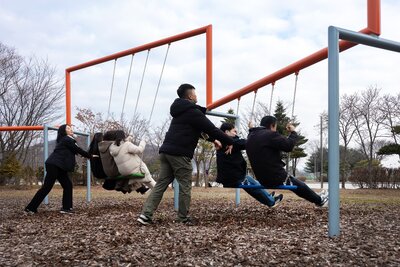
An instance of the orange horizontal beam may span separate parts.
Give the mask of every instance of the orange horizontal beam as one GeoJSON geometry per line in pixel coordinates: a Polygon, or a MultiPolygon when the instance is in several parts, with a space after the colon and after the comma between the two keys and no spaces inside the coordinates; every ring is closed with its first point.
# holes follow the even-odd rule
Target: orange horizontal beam
{"type": "Polygon", "coordinates": [[[33,131],[42,130],[45,128],[42,126],[1,126],[0,129],[0,131],[33,131]]]}
{"type": "Polygon", "coordinates": [[[203,27],[172,36],[133,48],[116,53],[100,58],[93,60],[74,66],[70,67],[66,69],[67,72],[71,72],[88,67],[102,63],[122,57],[130,55],[147,50],[160,46],[191,37],[201,34],[206,33],[207,29],[212,26],[210,25],[203,27]]]}
{"type": "MultiPolygon", "coordinates": [[[[244,87],[208,105],[206,109],[211,110],[230,102],[258,89],[285,77],[298,72],[303,69],[321,61],[328,57],[328,48],[326,47],[277,71],[244,87]]],[[[368,27],[360,31],[361,33],[368,34],[373,34],[380,35],[380,0],[368,0],[368,27]]],[[[358,44],[343,40],[339,42],[339,50],[342,51],[346,50],[357,45],[358,44]]]]}

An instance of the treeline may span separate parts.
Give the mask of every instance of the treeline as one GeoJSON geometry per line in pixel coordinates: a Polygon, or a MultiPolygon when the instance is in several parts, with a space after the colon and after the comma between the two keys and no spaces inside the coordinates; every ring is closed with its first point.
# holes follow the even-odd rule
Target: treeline
{"type": "MultiPolygon", "coordinates": [[[[399,143],[400,125],[400,92],[395,95],[381,95],[380,90],[375,86],[371,86],[364,91],[342,96],[340,103],[339,130],[341,144],[340,149],[340,179],[342,183],[342,187],[345,187],[345,182],[349,181],[354,183],[361,187],[373,188],[382,187],[398,188],[400,186],[396,175],[397,169],[392,170],[381,167],[381,162],[384,157],[390,155],[396,155],[400,160],[400,147],[399,143]],[[377,175],[382,175],[378,180],[377,175]]],[[[316,146],[311,156],[306,163],[306,171],[312,173],[327,173],[327,148],[323,146],[322,151],[323,163],[321,167],[321,147],[316,146]]],[[[327,114],[322,114],[325,124],[327,124],[327,114]]],[[[325,134],[327,129],[324,128],[325,134]]]]}

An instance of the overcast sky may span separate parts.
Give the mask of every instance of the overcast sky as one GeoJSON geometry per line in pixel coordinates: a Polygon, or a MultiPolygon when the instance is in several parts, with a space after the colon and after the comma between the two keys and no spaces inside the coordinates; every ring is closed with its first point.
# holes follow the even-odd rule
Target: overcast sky
{"type": "MultiPolygon", "coordinates": [[[[367,23],[367,0],[302,0],[255,0],[243,1],[231,0],[213,1],[209,0],[129,1],[87,1],[1,0],[0,11],[0,41],[17,49],[22,56],[34,56],[46,59],[57,68],[59,76],[63,83],[65,68],[183,32],[208,25],[213,24],[213,73],[214,101],[239,89],[327,46],[327,27],[332,25],[356,31],[365,28],[367,23]]],[[[340,54],[340,93],[351,93],[362,90],[373,84],[382,89],[382,93],[398,94],[400,87],[400,77],[398,69],[399,54],[367,47],[357,46],[340,54]]],[[[157,100],[154,122],[164,119],[168,113],[170,104],[176,96],[176,90],[180,83],[192,83],[197,89],[200,104],[205,106],[205,35],[171,44],[157,100]]],[[[300,122],[301,131],[311,139],[316,139],[317,131],[314,127],[319,121],[318,117],[320,113],[327,110],[327,61],[323,61],[300,72],[296,99],[295,114],[300,122]]],[[[76,106],[106,113],[111,85],[113,61],[72,73],[72,103],[74,112],[76,106]]],[[[138,109],[144,116],[148,115],[153,101],[166,49],[166,46],[151,50],[138,109]]],[[[400,42],[399,20],[400,0],[381,0],[381,37],[400,42]]],[[[110,109],[116,117],[120,116],[124,93],[128,76],[130,56],[117,61],[113,96],[110,109]]],[[[128,115],[133,113],[146,56],[146,52],[135,55],[125,111],[128,115]]],[[[277,81],[274,96],[274,102],[280,98],[287,106],[290,115],[294,88],[294,76],[277,81]]],[[[269,103],[271,87],[267,86],[258,92],[258,101],[269,103]]],[[[241,110],[249,109],[253,98],[253,93],[241,99],[241,110]]],[[[231,107],[235,109],[238,102],[234,101],[216,110],[225,112],[231,107]]]]}

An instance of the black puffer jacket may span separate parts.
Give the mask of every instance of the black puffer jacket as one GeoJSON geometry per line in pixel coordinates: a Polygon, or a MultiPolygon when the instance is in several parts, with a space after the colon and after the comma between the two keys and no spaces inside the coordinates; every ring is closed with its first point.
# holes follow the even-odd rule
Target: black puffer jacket
{"type": "Polygon", "coordinates": [[[287,176],[287,172],[285,170],[285,164],[282,160],[281,151],[288,152],[292,151],[297,141],[298,137],[297,132],[292,132],[287,138],[276,132],[268,130],[264,127],[258,127],[250,129],[247,141],[246,150],[251,166],[256,177],[263,185],[270,186],[280,185],[284,182],[287,176]]]}
{"type": "Polygon", "coordinates": [[[74,171],[74,168],[76,163],[75,154],[79,154],[84,157],[90,158],[90,154],[82,149],[76,144],[76,140],[69,136],[65,136],[57,143],[53,152],[46,161],[46,164],[54,165],[60,168],[65,171],[70,172],[74,171]]]}
{"type": "Polygon", "coordinates": [[[205,115],[206,109],[186,99],[176,98],[170,108],[170,113],[173,118],[163,143],[159,151],[161,153],[165,153],[171,155],[184,156],[192,158],[199,139],[202,132],[208,134],[212,139],[216,139],[220,141],[225,145],[231,145],[233,142],[232,138],[226,135],[211,122],[205,115]]]}
{"type": "Polygon", "coordinates": [[[217,177],[216,181],[223,184],[225,188],[226,187],[235,187],[243,181],[245,177],[246,173],[247,164],[243,156],[241,151],[246,149],[246,139],[241,139],[236,136],[232,139],[234,140],[232,152],[231,154],[225,154],[225,151],[221,149],[217,151],[217,177]]]}

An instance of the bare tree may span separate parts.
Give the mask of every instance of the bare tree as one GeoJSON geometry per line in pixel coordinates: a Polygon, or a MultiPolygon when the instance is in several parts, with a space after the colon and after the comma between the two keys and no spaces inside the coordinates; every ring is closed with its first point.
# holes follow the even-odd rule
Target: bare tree
{"type": "Polygon", "coordinates": [[[242,134],[243,136],[247,136],[248,135],[249,123],[251,122],[253,126],[258,126],[260,122],[263,117],[269,114],[269,109],[266,104],[265,104],[261,102],[257,102],[253,112],[252,112],[251,108],[248,108],[243,111],[240,116],[241,120],[241,129],[245,129],[242,134]]]}
{"type": "Polygon", "coordinates": [[[215,154],[215,150],[213,144],[209,142],[204,139],[200,139],[194,153],[193,159],[196,166],[196,178],[195,185],[196,187],[200,186],[200,182],[201,174],[202,172],[205,179],[206,187],[208,183],[207,177],[208,178],[209,167],[211,166],[211,163],[214,158],[215,154]]]}
{"type": "Polygon", "coordinates": [[[398,138],[394,129],[396,126],[400,125],[400,109],[399,105],[400,101],[400,94],[399,92],[396,96],[388,95],[384,95],[382,98],[382,105],[380,106],[380,110],[384,113],[385,119],[383,123],[384,125],[385,130],[389,133],[389,137],[393,138],[393,143],[397,145],[399,144],[399,142],[398,138]]]}
{"type": "Polygon", "coordinates": [[[121,122],[115,120],[113,116],[111,116],[107,119],[103,119],[104,115],[100,112],[96,113],[89,108],[83,108],[75,107],[78,112],[75,118],[82,123],[77,128],[81,131],[89,133],[92,135],[97,132],[105,132],[111,129],[122,129],[124,128],[121,122]]]}
{"type": "Polygon", "coordinates": [[[349,169],[349,165],[347,156],[348,152],[349,145],[354,136],[356,132],[356,127],[355,129],[352,113],[353,108],[358,101],[358,97],[355,93],[355,95],[342,95],[339,113],[339,130],[340,136],[343,142],[343,147],[344,147],[343,151],[342,174],[342,188],[345,188],[345,182],[346,184],[349,169]]]}
{"type": "Polygon", "coordinates": [[[150,138],[152,143],[155,150],[158,151],[162,144],[169,127],[172,117],[170,116],[162,122],[161,125],[154,128],[153,129],[150,134],[150,138]]]}
{"type": "MultiPolygon", "coordinates": [[[[2,126],[41,125],[51,122],[61,117],[60,102],[64,92],[63,86],[56,77],[56,70],[46,61],[33,58],[26,60],[12,60],[12,64],[20,63],[20,65],[14,67],[12,71],[9,73],[10,77],[3,77],[1,81],[4,86],[1,92],[0,99],[0,122],[2,126]]],[[[0,132],[0,151],[4,157],[4,153],[17,153],[19,161],[24,162],[26,157],[26,150],[40,134],[39,132],[25,131],[9,131],[7,132],[0,132]]]]}
{"type": "Polygon", "coordinates": [[[16,53],[15,49],[8,47],[0,42],[0,97],[3,95],[12,87],[13,81],[16,77],[18,72],[22,65],[23,61],[22,57],[16,53]]]}
{"type": "Polygon", "coordinates": [[[363,91],[359,97],[357,97],[352,110],[353,116],[352,118],[355,126],[357,138],[356,141],[360,146],[363,152],[368,160],[368,168],[370,169],[372,166],[372,162],[376,157],[376,152],[377,152],[375,144],[383,127],[383,124],[385,117],[379,108],[382,104],[382,99],[379,94],[380,90],[375,86],[371,86],[365,91],[363,91]]]}

